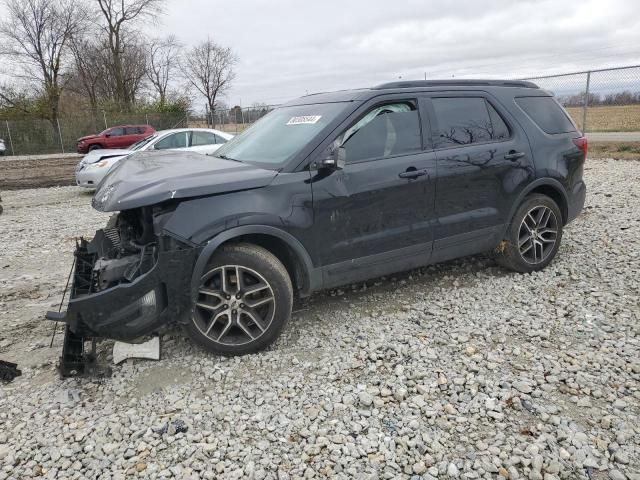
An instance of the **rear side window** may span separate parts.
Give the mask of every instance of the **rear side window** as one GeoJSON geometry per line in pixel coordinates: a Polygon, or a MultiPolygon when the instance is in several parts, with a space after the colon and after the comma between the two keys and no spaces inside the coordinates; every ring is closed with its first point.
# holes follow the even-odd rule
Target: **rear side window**
{"type": "Polygon", "coordinates": [[[576,128],[568,116],[559,104],[551,97],[535,96],[537,97],[519,97],[515,98],[516,102],[529,117],[547,134],[557,134],[562,133],[575,132],[576,128]]]}
{"type": "Polygon", "coordinates": [[[186,140],[187,136],[185,132],[179,132],[168,135],[156,143],[154,148],[157,150],[169,149],[184,148],[187,146],[186,140]]]}
{"type": "Polygon", "coordinates": [[[439,147],[470,144],[501,140],[509,137],[509,130],[505,122],[491,104],[481,97],[454,97],[450,98],[433,98],[432,102],[434,109],[437,123],[436,144],[439,147]]]}
{"type": "Polygon", "coordinates": [[[199,146],[212,145],[218,143],[217,141],[216,135],[210,132],[194,131],[191,134],[191,146],[199,146]]]}

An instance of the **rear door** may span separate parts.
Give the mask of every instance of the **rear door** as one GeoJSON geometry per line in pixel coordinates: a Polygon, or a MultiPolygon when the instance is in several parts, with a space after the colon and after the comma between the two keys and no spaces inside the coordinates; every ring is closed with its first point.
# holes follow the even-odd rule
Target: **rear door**
{"type": "Polygon", "coordinates": [[[128,147],[135,143],[141,139],[142,139],[142,132],[144,131],[143,127],[129,126],[131,127],[125,127],[125,134],[122,139],[122,147],[128,147]]]}
{"type": "Polygon", "coordinates": [[[531,180],[534,174],[531,152],[527,137],[513,117],[488,94],[477,92],[432,94],[425,100],[427,109],[430,113],[434,146],[437,157],[436,206],[434,211],[439,223],[434,231],[433,261],[440,261],[468,254],[481,252],[495,247],[500,240],[506,224],[511,207],[523,185],[531,180]]]}
{"type": "Polygon", "coordinates": [[[417,98],[380,98],[360,108],[346,123],[332,141],[336,141],[344,148],[345,164],[344,169],[328,172],[321,169],[312,173],[314,213],[314,230],[319,232],[316,240],[315,261],[324,266],[323,279],[326,287],[381,275],[410,268],[427,263],[431,253],[435,171],[436,163],[435,155],[430,146],[424,144],[421,128],[421,115],[417,98]]]}

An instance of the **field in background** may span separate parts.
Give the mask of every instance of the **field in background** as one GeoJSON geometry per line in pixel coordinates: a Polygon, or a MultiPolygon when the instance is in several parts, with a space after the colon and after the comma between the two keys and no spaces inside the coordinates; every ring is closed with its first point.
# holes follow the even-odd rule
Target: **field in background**
{"type": "MultiPolygon", "coordinates": [[[[587,124],[589,132],[604,132],[627,131],[640,131],[640,105],[621,105],[619,106],[596,106],[587,108],[587,124]]],[[[583,107],[565,107],[578,126],[582,129],[583,111],[583,107]]]]}
{"type": "MultiPolygon", "coordinates": [[[[640,131],[640,104],[635,105],[605,106],[596,106],[587,108],[587,123],[589,132],[617,132],[640,131]]],[[[233,134],[239,134],[251,124],[233,123],[226,123],[224,124],[216,124],[213,128],[233,134]]],[[[582,129],[583,111],[583,107],[566,107],[566,109],[580,129],[582,129]]],[[[192,128],[207,128],[206,122],[202,120],[193,120],[189,119],[188,126],[192,128]]]]}

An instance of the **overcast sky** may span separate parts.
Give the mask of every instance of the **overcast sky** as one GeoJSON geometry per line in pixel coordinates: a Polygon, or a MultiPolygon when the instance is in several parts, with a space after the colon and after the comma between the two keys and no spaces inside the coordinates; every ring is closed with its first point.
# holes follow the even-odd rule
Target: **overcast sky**
{"type": "Polygon", "coordinates": [[[230,47],[238,54],[237,77],[227,103],[247,105],[256,102],[275,104],[312,92],[366,86],[397,79],[433,78],[468,77],[519,77],[640,63],[640,3],[636,0],[533,0],[527,1],[477,0],[340,0],[309,1],[299,0],[169,0],[158,31],[176,34],[185,44],[193,44],[209,36],[219,44],[230,47]]]}

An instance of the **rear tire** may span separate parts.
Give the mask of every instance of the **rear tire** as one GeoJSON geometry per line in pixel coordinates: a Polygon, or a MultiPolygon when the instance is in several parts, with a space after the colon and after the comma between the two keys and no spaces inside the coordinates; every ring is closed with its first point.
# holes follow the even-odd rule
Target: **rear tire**
{"type": "Polygon", "coordinates": [[[560,246],[563,230],[563,221],[561,212],[558,206],[551,198],[541,194],[532,194],[525,199],[516,212],[507,231],[505,240],[496,250],[496,259],[499,264],[509,269],[523,273],[528,273],[545,268],[554,258],[560,246]]]}
{"type": "Polygon", "coordinates": [[[232,244],[223,247],[213,255],[200,281],[197,300],[186,330],[192,340],[211,352],[228,356],[243,355],[264,349],[275,341],[290,318],[293,300],[293,290],[290,278],[283,264],[268,250],[252,244],[232,244]]]}

